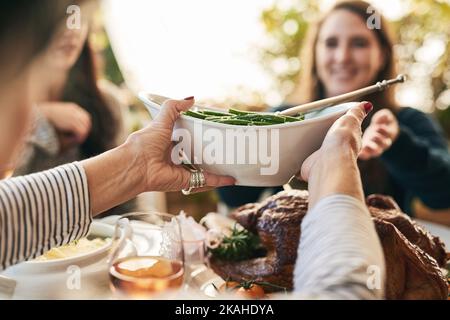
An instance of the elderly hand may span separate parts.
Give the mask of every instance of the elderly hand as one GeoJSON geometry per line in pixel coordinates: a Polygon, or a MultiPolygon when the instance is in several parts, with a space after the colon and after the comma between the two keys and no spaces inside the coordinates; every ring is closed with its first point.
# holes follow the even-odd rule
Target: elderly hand
{"type": "MultiPolygon", "coordinates": [[[[194,103],[193,97],[181,101],[169,100],[164,103],[158,116],[145,128],[130,135],[125,143],[118,147],[95,157],[82,161],[87,176],[92,209],[94,215],[104,211],[128,200],[143,192],[152,191],[178,191],[189,188],[190,172],[181,166],[174,164],[171,159],[171,153],[173,146],[171,139],[174,125],[181,112],[189,109],[194,103]]],[[[204,172],[206,186],[192,191],[198,192],[221,186],[231,185],[236,182],[233,177],[220,176],[204,172]]]]}
{"type": "MultiPolygon", "coordinates": [[[[187,100],[167,100],[163,105],[161,111],[149,126],[131,135],[127,140],[135,146],[137,154],[141,156],[142,176],[146,178],[145,188],[149,190],[168,191],[178,191],[182,189],[188,189],[191,173],[183,167],[174,164],[171,159],[171,153],[173,145],[171,140],[174,124],[179,116],[180,112],[188,110],[194,103],[194,98],[187,98],[187,100]]],[[[193,190],[193,192],[199,192],[221,186],[232,185],[235,181],[233,177],[220,176],[204,172],[206,183],[205,187],[193,190]]]]}
{"type": "Polygon", "coordinates": [[[372,158],[378,157],[383,154],[383,152],[389,149],[398,136],[399,132],[399,124],[394,114],[388,109],[382,109],[375,113],[372,118],[370,125],[365,131],[362,140],[362,149],[359,155],[359,159],[364,160],[368,160],[372,158]]]}

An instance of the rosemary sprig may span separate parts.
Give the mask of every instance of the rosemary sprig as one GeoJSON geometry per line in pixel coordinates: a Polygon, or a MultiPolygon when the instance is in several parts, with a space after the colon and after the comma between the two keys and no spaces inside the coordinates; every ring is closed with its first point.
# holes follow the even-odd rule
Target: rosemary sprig
{"type": "Polygon", "coordinates": [[[222,241],[220,245],[216,248],[210,248],[209,250],[212,254],[215,257],[222,260],[233,261],[238,261],[248,259],[254,256],[255,252],[260,246],[259,237],[249,231],[245,229],[238,229],[236,223],[233,228],[230,236],[225,236],[222,241]]]}

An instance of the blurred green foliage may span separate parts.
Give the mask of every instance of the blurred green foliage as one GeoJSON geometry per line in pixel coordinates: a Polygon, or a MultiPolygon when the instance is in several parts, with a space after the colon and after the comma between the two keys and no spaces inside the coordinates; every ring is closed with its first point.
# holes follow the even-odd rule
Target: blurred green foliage
{"type": "MultiPolygon", "coordinates": [[[[426,93],[426,105],[422,108],[435,112],[450,137],[450,85],[450,48],[449,44],[450,36],[450,1],[442,0],[400,0],[402,7],[406,8],[403,15],[397,20],[391,22],[398,41],[395,47],[395,51],[398,57],[399,71],[420,84],[426,93]],[[427,50],[433,52],[435,60],[427,61],[422,53],[427,50]]],[[[261,18],[269,39],[269,44],[261,49],[260,58],[267,71],[277,80],[277,89],[286,97],[291,93],[297,80],[301,67],[299,56],[307,30],[312,21],[318,18],[321,12],[320,1],[293,0],[288,7],[285,1],[277,1],[270,7],[262,12],[261,18]]],[[[373,7],[377,8],[376,1],[373,7]]]]}
{"type": "Polygon", "coordinates": [[[106,45],[103,50],[103,55],[105,66],[104,74],[105,78],[109,80],[117,85],[121,85],[124,81],[124,79],[121,71],[120,70],[119,66],[115,57],[111,46],[109,40],[108,40],[106,45]]]}

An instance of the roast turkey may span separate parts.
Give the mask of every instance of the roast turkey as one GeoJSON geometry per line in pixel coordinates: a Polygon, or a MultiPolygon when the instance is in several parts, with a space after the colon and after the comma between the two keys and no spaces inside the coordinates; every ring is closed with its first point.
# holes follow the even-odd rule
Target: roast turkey
{"type": "MultiPolygon", "coordinates": [[[[438,237],[433,236],[402,212],[392,198],[386,196],[372,195],[367,198],[367,204],[383,248],[386,262],[386,287],[385,293],[387,299],[447,299],[448,291],[446,280],[440,268],[445,266],[446,260],[446,252],[445,247],[438,237]]],[[[224,278],[238,281],[247,280],[265,281],[292,290],[293,286],[293,271],[297,255],[297,250],[300,237],[300,226],[308,208],[308,191],[292,190],[281,192],[268,198],[263,202],[244,205],[232,213],[232,217],[246,229],[258,235],[265,250],[265,254],[248,260],[233,262],[219,260],[211,257],[210,264],[214,271],[224,278]]]]}

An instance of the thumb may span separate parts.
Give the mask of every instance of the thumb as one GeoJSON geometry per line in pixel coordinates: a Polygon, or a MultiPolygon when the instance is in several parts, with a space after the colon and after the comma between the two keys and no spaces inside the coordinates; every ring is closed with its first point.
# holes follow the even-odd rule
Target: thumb
{"type": "Polygon", "coordinates": [[[363,121],[369,112],[372,111],[373,107],[372,103],[365,101],[364,101],[353,107],[348,110],[346,114],[354,117],[357,119],[359,124],[361,125],[363,121]]]}
{"type": "Polygon", "coordinates": [[[175,122],[179,116],[181,111],[185,111],[192,107],[194,103],[194,97],[190,97],[183,100],[166,100],[163,104],[161,110],[158,115],[155,119],[155,122],[160,124],[165,127],[169,127],[172,128],[175,122]]]}

